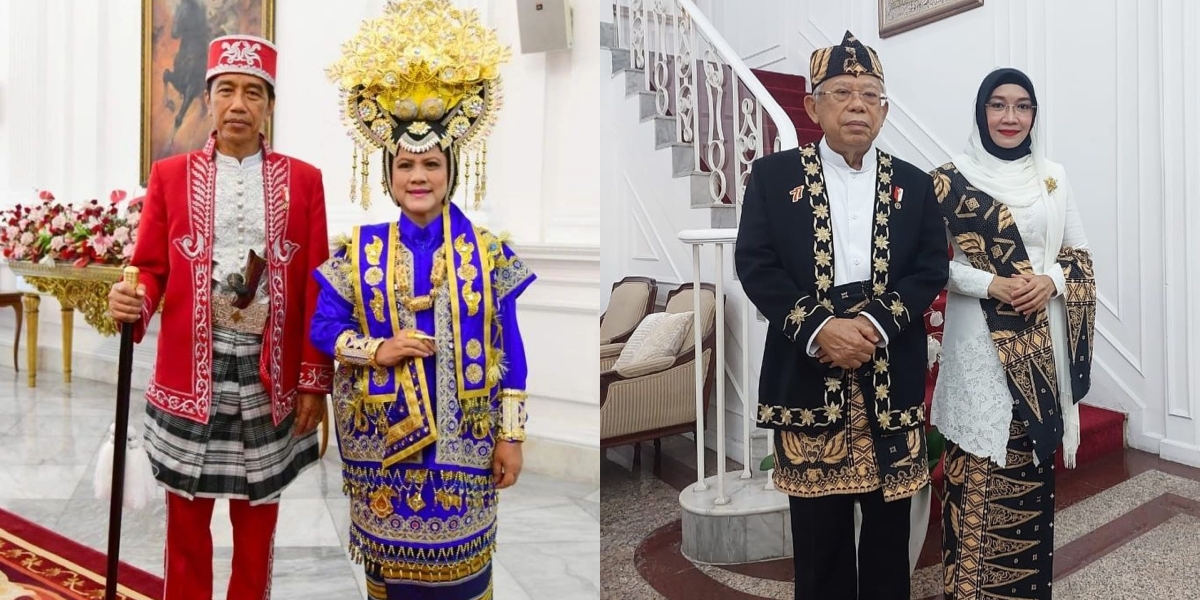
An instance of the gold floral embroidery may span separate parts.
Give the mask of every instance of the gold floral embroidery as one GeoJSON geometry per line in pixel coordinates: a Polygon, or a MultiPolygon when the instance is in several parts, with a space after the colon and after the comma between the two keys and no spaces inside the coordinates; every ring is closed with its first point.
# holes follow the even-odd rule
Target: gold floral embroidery
{"type": "Polygon", "coordinates": [[[465,234],[461,234],[455,239],[454,248],[459,255],[460,266],[457,273],[463,283],[462,290],[462,297],[467,304],[468,314],[472,316],[477,314],[482,296],[472,289],[474,279],[478,276],[478,272],[471,263],[475,249],[475,244],[466,241],[465,234]]]}
{"type": "Polygon", "coordinates": [[[382,294],[378,288],[371,288],[372,296],[370,303],[372,314],[377,322],[384,322],[384,299],[382,294]]]}
{"type": "Polygon", "coordinates": [[[375,266],[379,266],[383,250],[383,241],[377,236],[373,236],[372,241],[364,247],[364,252],[370,265],[375,266]]]}
{"type": "Polygon", "coordinates": [[[483,379],[483,368],[478,364],[469,364],[465,370],[465,374],[468,381],[473,384],[479,384],[483,379]]]}

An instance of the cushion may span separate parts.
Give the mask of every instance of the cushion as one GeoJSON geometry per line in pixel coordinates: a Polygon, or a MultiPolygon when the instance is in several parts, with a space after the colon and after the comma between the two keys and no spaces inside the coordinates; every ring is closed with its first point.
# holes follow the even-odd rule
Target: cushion
{"type": "Polygon", "coordinates": [[[676,313],[654,313],[645,317],[626,343],[612,369],[618,371],[626,371],[641,364],[666,357],[675,357],[679,351],[693,318],[693,311],[676,313]]]}
{"type": "MultiPolygon", "coordinates": [[[[708,289],[700,289],[700,310],[703,322],[702,335],[706,335],[713,329],[715,322],[715,295],[713,291],[708,289]]],[[[673,296],[665,307],[664,312],[675,313],[694,310],[693,289],[684,289],[673,296]]],[[[692,352],[694,348],[694,330],[690,323],[680,348],[681,352],[692,352]]]]}
{"type": "Polygon", "coordinates": [[[600,334],[601,344],[609,343],[613,338],[624,334],[633,328],[638,319],[646,310],[649,289],[646,284],[638,282],[630,282],[618,286],[612,291],[605,315],[600,324],[600,334]]]}

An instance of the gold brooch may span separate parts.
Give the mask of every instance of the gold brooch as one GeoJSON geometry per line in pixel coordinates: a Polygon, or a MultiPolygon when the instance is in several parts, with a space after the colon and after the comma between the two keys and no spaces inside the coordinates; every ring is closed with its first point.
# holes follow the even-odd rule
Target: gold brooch
{"type": "Polygon", "coordinates": [[[1048,193],[1052,194],[1057,188],[1057,182],[1055,178],[1051,177],[1047,177],[1044,182],[1048,193]]]}

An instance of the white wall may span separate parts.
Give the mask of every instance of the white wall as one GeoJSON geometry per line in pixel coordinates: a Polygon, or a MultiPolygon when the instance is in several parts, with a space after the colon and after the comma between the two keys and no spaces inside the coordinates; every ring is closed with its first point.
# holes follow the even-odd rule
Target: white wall
{"type": "MultiPolygon", "coordinates": [[[[502,68],[506,100],[496,129],[489,139],[489,195],[476,221],[513,235],[516,247],[541,277],[522,299],[521,325],[531,357],[529,434],[543,440],[592,451],[598,444],[596,325],[599,271],[598,124],[594,118],[600,99],[594,76],[599,57],[598,0],[575,0],[574,49],[562,52],[521,55],[515,0],[457,0],[460,6],[476,8],[513,50],[513,60],[502,68]],[[563,331],[579,331],[564,344],[563,331]]],[[[0,208],[34,197],[36,189],[50,189],[63,200],[89,200],[116,188],[136,189],[140,154],[141,1],[135,0],[0,2],[0,208]]],[[[362,20],[380,14],[383,0],[349,0],[332,4],[276,0],[275,40],[280,49],[274,133],[274,148],[317,165],[323,171],[331,236],[360,223],[396,218],[396,210],[379,192],[378,158],[372,161],[373,208],[366,214],[347,200],[351,165],[351,143],[338,117],[336,90],[323,73],[362,20]]],[[[98,337],[77,317],[75,348],[75,376],[114,379],[115,340],[98,337]]],[[[51,298],[42,302],[42,368],[58,369],[58,306],[51,298]]],[[[0,366],[10,361],[12,314],[0,314],[0,366]]],[[[144,381],[153,357],[153,338],[137,349],[137,383],[144,381]]],[[[13,275],[0,267],[0,287],[13,285],[13,275]]]]}
{"type": "MultiPolygon", "coordinates": [[[[1187,1],[989,0],[981,7],[887,39],[878,38],[877,0],[748,0],[736,3],[706,0],[699,3],[751,67],[807,75],[809,53],[816,47],[838,43],[847,29],[878,51],[885,68],[891,108],[879,145],[925,169],[945,162],[964,145],[972,118],[972,103],[979,81],[995,66],[1013,66],[1028,72],[1037,87],[1040,117],[1047,120],[1050,157],[1064,164],[1072,179],[1096,261],[1100,292],[1093,390],[1086,401],[1130,413],[1129,444],[1180,461],[1200,465],[1200,378],[1189,373],[1200,351],[1200,277],[1200,242],[1188,240],[1187,233],[1200,225],[1200,127],[1195,100],[1200,89],[1200,45],[1190,33],[1200,27],[1200,7],[1187,1]]],[[[601,288],[607,289],[612,273],[635,274],[642,265],[630,261],[605,270],[601,288]]],[[[601,177],[623,178],[622,166],[609,160],[601,177]]],[[[663,197],[661,203],[676,212],[688,211],[663,197]]],[[[607,241],[612,230],[606,221],[603,231],[607,241]]],[[[635,196],[652,188],[642,187],[629,192],[635,196]]]]}

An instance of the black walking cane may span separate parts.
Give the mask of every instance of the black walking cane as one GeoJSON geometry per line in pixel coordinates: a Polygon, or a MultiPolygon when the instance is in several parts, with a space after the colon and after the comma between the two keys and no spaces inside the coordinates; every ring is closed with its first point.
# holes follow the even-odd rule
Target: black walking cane
{"type": "MultiPolygon", "coordinates": [[[[115,424],[109,525],[105,600],[115,600],[117,595],[120,543],[128,428],[133,346],[133,323],[122,323],[119,356],[117,392],[117,411],[115,424]]],[[[138,283],[138,267],[126,266],[123,275],[124,281],[137,288],[138,283]]]]}

